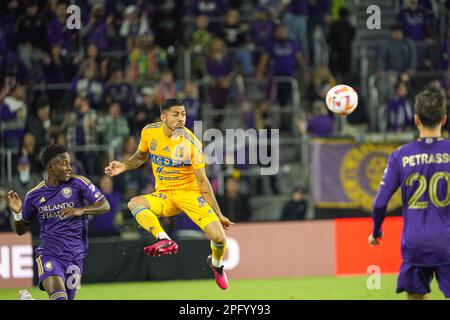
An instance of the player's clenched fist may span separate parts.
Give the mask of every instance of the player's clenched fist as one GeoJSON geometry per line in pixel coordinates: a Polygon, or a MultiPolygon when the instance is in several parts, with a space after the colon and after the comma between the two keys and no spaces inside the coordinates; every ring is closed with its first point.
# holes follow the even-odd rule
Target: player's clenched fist
{"type": "Polygon", "coordinates": [[[122,162],[117,161],[113,161],[109,163],[109,164],[105,169],[105,174],[111,177],[115,176],[120,174],[126,170],[125,164],[122,162]]]}

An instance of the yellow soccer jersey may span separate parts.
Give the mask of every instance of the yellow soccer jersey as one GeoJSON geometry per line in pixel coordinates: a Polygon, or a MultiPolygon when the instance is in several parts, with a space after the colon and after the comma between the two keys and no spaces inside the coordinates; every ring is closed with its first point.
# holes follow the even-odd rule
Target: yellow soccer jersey
{"type": "Polygon", "coordinates": [[[142,129],[139,147],[140,152],[149,152],[157,191],[174,190],[199,190],[195,176],[194,170],[206,166],[203,160],[202,147],[200,142],[190,130],[186,128],[183,129],[183,134],[171,139],[165,135],[163,131],[163,122],[157,122],[148,125],[142,129]]]}

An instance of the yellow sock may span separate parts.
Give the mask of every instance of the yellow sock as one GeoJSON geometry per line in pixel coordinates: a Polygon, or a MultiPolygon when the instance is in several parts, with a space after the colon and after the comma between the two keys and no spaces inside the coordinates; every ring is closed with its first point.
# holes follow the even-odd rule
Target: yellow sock
{"type": "Polygon", "coordinates": [[[218,244],[212,241],[211,240],[210,244],[212,251],[212,263],[214,267],[220,267],[221,265],[222,259],[226,251],[227,247],[226,242],[222,244],[218,244]]]}
{"type": "Polygon", "coordinates": [[[151,232],[154,237],[157,238],[159,233],[164,232],[163,228],[161,226],[158,218],[153,212],[146,208],[142,206],[138,206],[134,208],[131,211],[133,215],[141,227],[150,232],[151,232]]]}

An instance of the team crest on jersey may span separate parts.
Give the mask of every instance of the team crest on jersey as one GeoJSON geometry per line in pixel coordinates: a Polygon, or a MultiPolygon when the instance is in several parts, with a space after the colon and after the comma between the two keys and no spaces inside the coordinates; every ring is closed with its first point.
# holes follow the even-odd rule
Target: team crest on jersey
{"type": "Polygon", "coordinates": [[[49,262],[46,262],[44,266],[45,270],[49,271],[53,270],[54,266],[52,262],[51,261],[47,261],[49,262]]]}
{"type": "Polygon", "coordinates": [[[95,188],[96,189],[94,185],[92,183],[90,186],[89,184],[89,189],[93,192],[95,192],[95,188]]]}
{"type": "Polygon", "coordinates": [[[157,147],[157,141],[156,139],[152,139],[151,143],[150,144],[150,149],[151,151],[155,151],[157,147]]]}
{"type": "Polygon", "coordinates": [[[170,152],[170,150],[168,146],[166,146],[163,150],[167,152],[170,152]]]}
{"type": "Polygon", "coordinates": [[[184,151],[184,146],[177,146],[175,155],[177,156],[175,157],[181,158],[183,157],[184,151]]]}
{"type": "Polygon", "coordinates": [[[69,187],[64,188],[62,189],[62,193],[63,197],[66,197],[64,198],[69,199],[72,195],[72,189],[69,187]]]}

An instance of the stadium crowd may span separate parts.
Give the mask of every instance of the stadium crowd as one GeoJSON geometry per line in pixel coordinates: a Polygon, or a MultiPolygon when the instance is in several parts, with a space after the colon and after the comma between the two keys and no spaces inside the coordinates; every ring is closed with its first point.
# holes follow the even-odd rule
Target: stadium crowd
{"type": "MultiPolygon", "coordinates": [[[[187,112],[187,127],[192,129],[194,121],[201,120],[206,103],[216,110],[226,109],[230,104],[239,104],[243,101],[235,80],[239,76],[258,79],[263,99],[251,102],[245,116],[247,127],[261,129],[280,128],[287,137],[295,130],[304,135],[327,137],[337,133],[333,118],[323,103],[328,89],[338,83],[351,83],[357,90],[358,76],[351,68],[354,54],[352,45],[358,32],[351,22],[351,2],[327,0],[255,0],[251,1],[223,0],[157,0],[147,1],[109,0],[75,1],[81,8],[81,30],[69,30],[66,25],[68,0],[5,0],[0,3],[0,92],[1,148],[15,149],[12,187],[22,196],[41,179],[44,170],[39,161],[39,153],[43,146],[52,143],[65,144],[71,149],[74,172],[92,177],[98,183],[111,205],[110,214],[94,219],[92,231],[97,234],[118,234],[124,219],[130,219],[125,204],[133,196],[154,191],[149,164],[113,179],[99,175],[107,159],[107,152],[95,152],[98,145],[113,149],[118,160],[127,159],[137,148],[139,133],[145,125],[159,119],[159,105],[164,99],[176,97],[183,99],[187,112]],[[293,89],[289,83],[269,81],[275,77],[292,77],[299,80],[302,97],[302,108],[307,116],[291,121],[281,114],[277,117],[269,110],[275,106],[284,107],[292,103],[293,89]],[[184,50],[191,52],[191,74],[185,75],[182,66],[184,50]]],[[[387,122],[390,132],[413,130],[412,99],[419,85],[413,79],[417,71],[440,71],[441,76],[426,84],[440,88],[450,99],[450,26],[445,37],[438,35],[441,16],[433,10],[434,1],[428,0],[399,1],[399,10],[396,20],[391,23],[391,40],[382,44],[376,63],[379,75],[390,79],[386,83],[387,122]]],[[[225,186],[225,193],[220,200],[224,214],[234,221],[248,221],[251,215],[249,198],[260,189],[255,187],[253,192],[240,191],[240,176],[231,174],[225,186]]],[[[299,212],[296,218],[304,218],[304,190],[300,188],[293,191],[293,198],[285,207],[296,207],[299,212]]],[[[356,112],[347,118],[350,124],[368,124],[363,96],[356,112]]],[[[10,229],[5,214],[0,214],[0,229],[10,229]]],[[[214,126],[222,129],[222,115],[214,118],[214,126]]],[[[5,188],[0,193],[0,211],[8,210],[3,205],[5,188]]],[[[277,181],[271,180],[272,193],[277,194],[277,181]]],[[[286,208],[282,215],[283,219],[292,219],[286,208]]],[[[179,228],[190,223],[179,218],[179,228]]]]}

